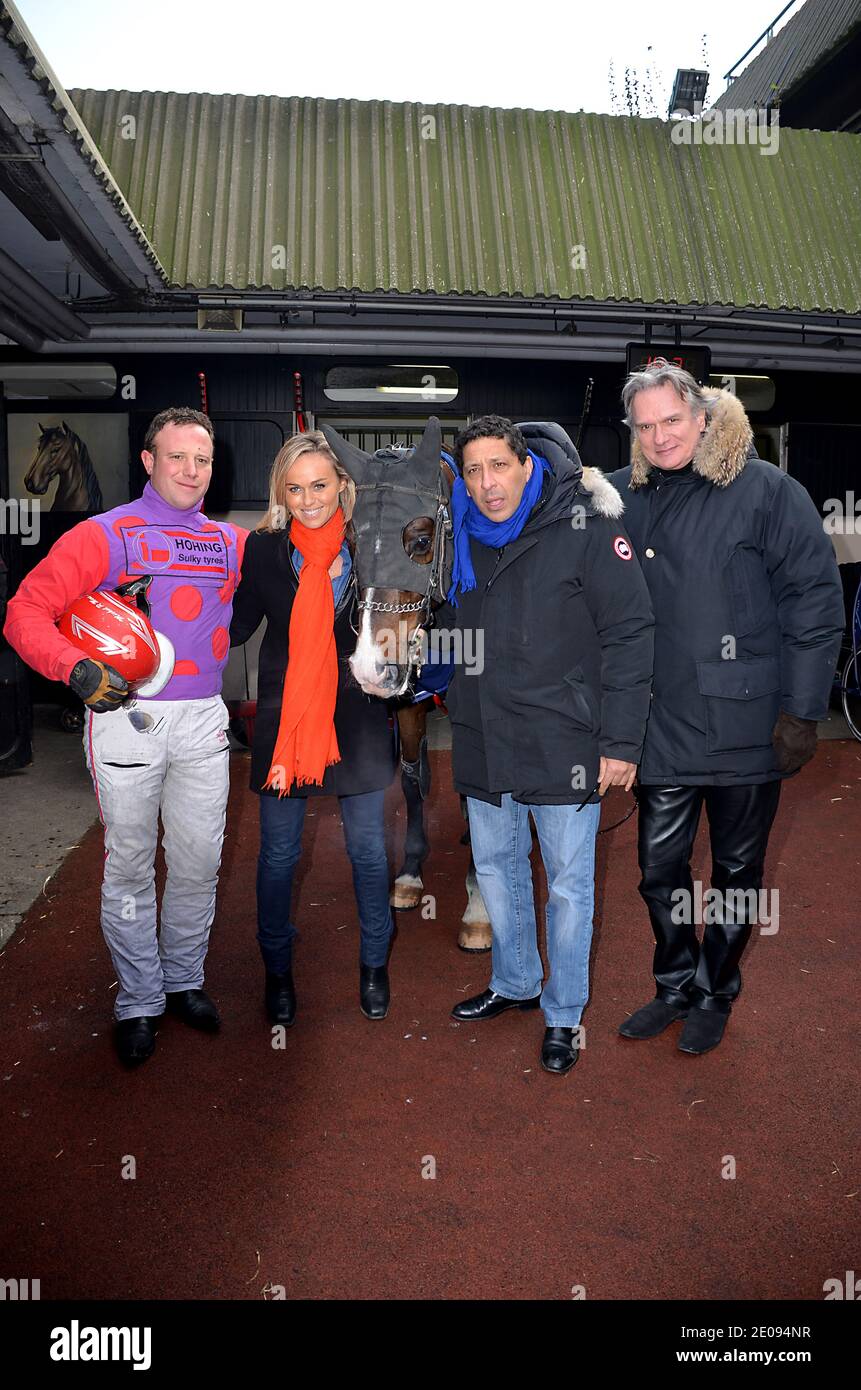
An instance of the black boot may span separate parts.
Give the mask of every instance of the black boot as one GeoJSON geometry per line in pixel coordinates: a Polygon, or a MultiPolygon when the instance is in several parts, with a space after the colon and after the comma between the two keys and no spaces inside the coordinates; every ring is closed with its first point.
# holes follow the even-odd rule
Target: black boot
{"type": "Polygon", "coordinates": [[[135,1067],[149,1058],[154,1051],[157,1030],[158,1016],[138,1016],[119,1021],[115,1028],[115,1044],[119,1058],[127,1067],[135,1067]]]}
{"type": "Polygon", "coordinates": [[[720,1012],[692,1006],[685,1024],[678,1044],[679,1050],[694,1055],[700,1055],[717,1047],[722,1039],[729,1016],[728,1012],[720,1012]]]}
{"type": "Polygon", "coordinates": [[[277,974],[267,971],[265,979],[265,1006],[271,1022],[289,1027],[295,1022],[296,1000],[292,969],[288,968],[283,974],[277,974]]]}
{"type": "Polygon", "coordinates": [[[215,1005],[202,989],[166,992],[166,1009],[167,1013],[182,1020],[189,1025],[204,1032],[215,1033],[220,1029],[220,1019],[215,1005]]]}
{"type": "Polygon", "coordinates": [[[677,1004],[670,1004],[659,998],[655,998],[635,1012],[621,1024],[618,1030],[622,1036],[634,1039],[651,1039],[665,1031],[672,1023],[687,1018],[689,1005],[681,1001],[677,1004]]]}
{"type": "Polygon", "coordinates": [[[389,1009],[390,993],[388,971],[386,966],[373,967],[360,963],[360,1004],[363,1014],[369,1019],[380,1020],[385,1018],[389,1009]]]}

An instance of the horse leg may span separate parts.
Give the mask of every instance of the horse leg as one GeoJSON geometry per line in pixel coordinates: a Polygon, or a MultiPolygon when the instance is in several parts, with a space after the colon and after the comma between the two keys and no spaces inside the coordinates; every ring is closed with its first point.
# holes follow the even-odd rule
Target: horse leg
{"type": "Polygon", "coordinates": [[[401,779],[407,810],[407,826],[405,839],[403,864],[395,880],[390,897],[390,905],[397,910],[410,910],[420,905],[423,891],[422,866],[429,850],[424,824],[424,801],[430,791],[430,767],[427,750],[426,725],[428,700],[398,710],[398,720],[401,737],[401,779]]]}
{"type": "MultiPolygon", "coordinates": [[[[473,953],[484,953],[492,949],[492,932],[488,913],[478,884],[472,852],[470,852],[470,861],[466,879],[467,903],[461,922],[461,928],[458,935],[457,944],[460,949],[473,953]]],[[[467,827],[462,841],[469,844],[469,827],[466,797],[461,797],[461,808],[467,827]]]]}

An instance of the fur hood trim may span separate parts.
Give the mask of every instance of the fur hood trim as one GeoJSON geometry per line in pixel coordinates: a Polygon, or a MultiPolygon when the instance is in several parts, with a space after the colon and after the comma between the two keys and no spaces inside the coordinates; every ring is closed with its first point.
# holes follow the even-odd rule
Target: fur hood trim
{"type": "MultiPolygon", "coordinates": [[[[724,389],[708,393],[712,403],[711,414],[693,459],[693,470],[718,487],[726,487],[738,477],[744,468],[753,440],[753,434],[746,412],[737,397],[724,389]]],[[[651,467],[644,455],[638,438],[632,434],[631,462],[632,466],[630,488],[644,487],[647,482],[651,467]]]]}
{"type": "Polygon", "coordinates": [[[596,513],[610,519],[619,519],[624,511],[623,499],[616,487],[608,480],[601,470],[594,467],[584,466],[580,484],[590,495],[591,501],[596,513]]]}

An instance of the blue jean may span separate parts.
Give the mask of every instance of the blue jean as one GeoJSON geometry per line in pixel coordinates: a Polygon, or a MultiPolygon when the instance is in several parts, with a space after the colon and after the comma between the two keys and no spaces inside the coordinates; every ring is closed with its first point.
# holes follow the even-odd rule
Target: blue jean
{"type": "MultiPolygon", "coordinates": [[[[293,796],[279,797],[260,795],[260,846],[257,875],[257,938],[267,971],[283,975],[291,966],[293,941],[297,934],[290,918],[293,877],[301,852],[302,833],[308,798],[293,796]]],[[[346,846],[351,865],[360,925],[360,960],[368,966],[385,965],[394,926],[389,901],[389,872],[385,846],[383,812],[384,790],[338,797],[346,846]]]]}
{"type": "Polygon", "coordinates": [[[548,1027],[578,1027],[589,995],[588,974],[594,900],[595,841],[600,815],[600,804],[588,804],[580,811],[575,805],[542,805],[518,803],[505,793],[500,807],[468,797],[470,836],[477,876],[492,925],[492,974],[489,988],[509,999],[530,999],[541,993],[541,1005],[548,1027]],[[534,818],[547,878],[546,939],[550,973],[542,991],[543,967],[538,949],[533,883],[529,858],[531,848],[530,811],[534,818]]]}

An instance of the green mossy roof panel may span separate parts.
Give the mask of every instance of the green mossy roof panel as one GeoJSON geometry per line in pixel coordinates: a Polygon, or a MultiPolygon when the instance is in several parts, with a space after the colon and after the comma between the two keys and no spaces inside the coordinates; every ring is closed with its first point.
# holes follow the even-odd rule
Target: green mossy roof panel
{"type": "Polygon", "coordinates": [[[675,144],[669,122],[617,116],[367,101],[79,90],[68,93],[175,285],[203,289],[251,289],[463,294],[748,307],[855,314],[861,310],[861,136],[781,129],[776,154],[752,144],[675,144]]]}

